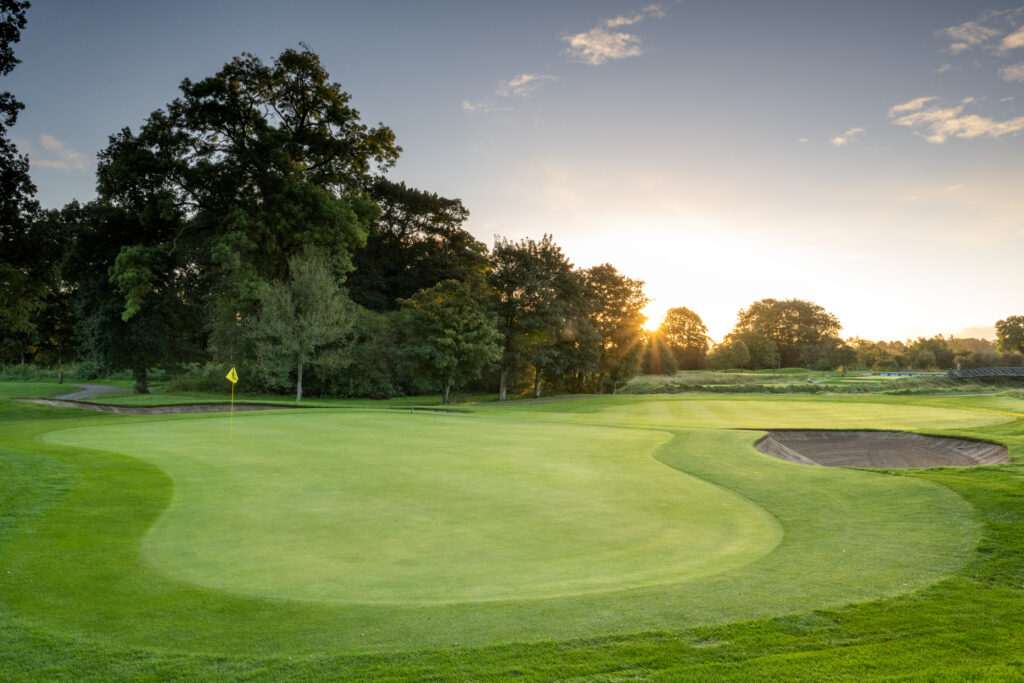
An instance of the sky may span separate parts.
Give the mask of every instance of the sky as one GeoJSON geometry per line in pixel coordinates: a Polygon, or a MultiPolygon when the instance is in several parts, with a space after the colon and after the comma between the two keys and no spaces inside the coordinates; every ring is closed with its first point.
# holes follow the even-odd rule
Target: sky
{"type": "Polygon", "coordinates": [[[35,0],[15,53],[23,62],[0,85],[27,105],[11,135],[29,156],[40,203],[49,209],[95,197],[95,156],[118,129],[138,128],[148,114],[175,99],[181,79],[209,77],[234,56],[247,51],[269,62],[285,49],[309,44],[367,122],[393,128],[404,153],[388,177],[462,201],[472,214],[465,228],[489,246],[497,235],[515,239],[551,234],[575,266],[611,263],[628,277],[645,281],[653,323],[670,307],[686,306],[701,316],[716,341],[732,330],[737,312],[764,297],[809,299],[837,315],[844,337],[894,340],[939,334],[993,338],[995,321],[1024,312],[1024,4],[928,0],[859,0],[855,2],[724,0],[629,2],[624,0],[420,1],[167,2],[35,0]]]}

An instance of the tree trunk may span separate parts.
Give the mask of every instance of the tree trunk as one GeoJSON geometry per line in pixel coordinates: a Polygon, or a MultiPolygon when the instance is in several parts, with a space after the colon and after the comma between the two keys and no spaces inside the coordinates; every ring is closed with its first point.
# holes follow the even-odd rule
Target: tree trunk
{"type": "Polygon", "coordinates": [[[443,385],[443,405],[448,405],[450,402],[450,397],[451,383],[450,379],[445,379],[443,385]]]}
{"type": "Polygon", "coordinates": [[[504,365],[501,369],[499,388],[499,401],[505,401],[507,396],[507,385],[508,367],[504,365]]]}
{"type": "Polygon", "coordinates": [[[298,361],[297,370],[297,384],[296,403],[301,402],[302,394],[302,387],[303,365],[303,359],[300,357],[298,361]]]}
{"type": "Polygon", "coordinates": [[[137,369],[133,372],[135,380],[134,393],[139,394],[149,394],[148,383],[148,377],[146,369],[142,369],[137,369]]]}
{"type": "Polygon", "coordinates": [[[537,368],[535,372],[535,376],[534,389],[533,393],[535,398],[540,398],[541,394],[541,384],[542,372],[543,372],[541,368],[537,368]]]}

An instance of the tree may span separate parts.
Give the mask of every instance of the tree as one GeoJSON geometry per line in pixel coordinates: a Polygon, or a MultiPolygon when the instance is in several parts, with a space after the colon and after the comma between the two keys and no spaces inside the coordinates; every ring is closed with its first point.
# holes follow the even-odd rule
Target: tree
{"type": "Polygon", "coordinates": [[[858,361],[858,351],[847,342],[843,342],[837,348],[835,354],[835,363],[836,367],[841,367],[844,372],[850,371],[856,368],[858,361]]]}
{"type": "MultiPolygon", "coordinates": [[[[781,366],[795,366],[801,363],[803,353],[806,360],[808,352],[817,357],[812,348],[831,338],[835,338],[841,326],[837,318],[820,306],[811,302],[797,299],[782,300],[763,299],[740,311],[736,325],[728,338],[742,338],[750,346],[750,339],[741,335],[756,335],[764,337],[775,343],[781,366]]],[[[755,359],[758,355],[751,347],[755,359]]]]}
{"type": "Polygon", "coordinates": [[[253,336],[256,342],[257,367],[277,385],[296,387],[296,402],[301,402],[303,391],[303,374],[306,366],[322,360],[326,350],[334,347],[336,354],[345,352],[337,346],[351,325],[351,307],[347,298],[342,292],[324,257],[310,246],[304,252],[289,259],[288,279],[264,285],[260,294],[261,312],[253,327],[253,336]]]}
{"type": "Polygon", "coordinates": [[[612,393],[616,393],[618,385],[640,371],[642,359],[643,325],[646,319],[643,309],[650,300],[643,292],[643,281],[634,280],[622,275],[609,263],[589,268],[585,273],[589,294],[593,302],[591,320],[601,342],[601,353],[598,368],[597,388],[602,391],[607,383],[612,393]]]}
{"type": "Polygon", "coordinates": [[[738,340],[729,345],[731,356],[734,366],[740,369],[744,368],[746,364],[750,361],[751,355],[745,343],[741,340],[738,340]]]}
{"type": "Polygon", "coordinates": [[[539,396],[542,379],[546,372],[559,373],[569,367],[578,342],[590,338],[586,317],[588,301],[583,294],[585,283],[549,235],[544,235],[540,242],[527,238],[517,243],[498,237],[491,254],[492,267],[487,279],[494,292],[494,309],[504,344],[500,366],[499,387],[499,400],[506,400],[509,381],[513,373],[527,366],[533,371],[534,396],[539,396]]]}
{"type": "Polygon", "coordinates": [[[665,343],[672,351],[678,366],[685,369],[698,369],[703,367],[709,344],[706,327],[699,316],[687,307],[670,308],[658,330],[665,343]]]}
{"type": "Polygon", "coordinates": [[[313,369],[321,390],[328,395],[361,397],[383,399],[408,393],[411,388],[406,376],[402,374],[401,354],[398,325],[395,312],[382,314],[355,304],[352,308],[352,325],[342,344],[346,354],[344,363],[321,364],[313,369]]]}
{"type": "Polygon", "coordinates": [[[776,342],[764,335],[753,332],[731,333],[723,340],[724,345],[739,342],[743,342],[748,351],[748,359],[754,370],[766,368],[778,368],[780,364],[780,356],[776,342]]]}
{"type": "Polygon", "coordinates": [[[479,375],[483,369],[501,358],[501,337],[492,318],[475,298],[469,285],[454,280],[445,280],[402,301],[406,342],[404,348],[417,374],[424,379],[432,382],[441,389],[443,404],[450,404],[452,389],[479,375]]]}
{"type": "Polygon", "coordinates": [[[648,334],[644,342],[643,359],[643,374],[673,374],[679,369],[672,347],[667,344],[660,329],[648,334]]]}
{"type": "Polygon", "coordinates": [[[357,303],[380,312],[397,309],[399,299],[408,298],[417,291],[428,288],[445,279],[453,279],[468,283],[475,288],[483,289],[485,275],[489,265],[486,245],[472,237],[462,226],[470,214],[460,200],[445,198],[378,177],[370,187],[369,195],[381,208],[381,217],[370,225],[366,246],[356,251],[353,258],[354,270],[348,277],[346,283],[350,296],[357,303]]]}
{"type": "Polygon", "coordinates": [[[308,245],[317,248],[334,277],[340,280],[352,267],[352,252],[365,243],[367,228],[381,212],[367,193],[374,176],[390,168],[400,152],[389,127],[365,127],[339,84],[330,81],[317,56],[304,46],[302,50],[286,50],[269,65],[249,53],[235,58],[214,75],[196,82],[186,79],[180,84],[181,97],[151,114],[136,135],[128,127],[113,136],[100,157],[97,188],[102,199],[133,214],[140,231],[123,242],[113,273],[125,302],[125,315],[132,317],[146,305],[150,294],[174,272],[188,270],[198,273],[212,315],[205,320],[214,346],[223,356],[242,356],[252,350],[247,327],[257,316],[265,284],[288,278],[289,260],[308,245]]]}
{"type": "MultiPolygon", "coordinates": [[[[52,291],[53,255],[46,252],[47,240],[41,241],[33,228],[33,217],[39,208],[34,198],[36,189],[30,178],[28,157],[19,153],[17,147],[8,137],[8,130],[14,126],[24,105],[9,92],[0,92],[0,337],[8,347],[4,360],[16,356],[21,363],[26,359],[26,348],[36,333],[35,317],[44,307],[47,294],[52,291]]],[[[20,40],[20,33],[26,24],[25,13],[30,3],[13,0],[0,0],[0,76],[7,76],[20,62],[14,55],[13,45],[20,40]]]]}
{"type": "Polygon", "coordinates": [[[199,326],[202,319],[202,307],[196,292],[195,273],[185,268],[171,272],[163,282],[155,283],[145,305],[130,316],[125,315],[123,296],[111,274],[121,244],[138,233],[138,223],[131,213],[98,200],[85,206],[70,205],[62,212],[71,241],[62,277],[75,288],[71,294],[71,309],[76,320],[75,328],[83,353],[106,373],[122,369],[133,372],[136,393],[148,393],[148,372],[150,368],[198,359],[203,342],[199,326]]]}
{"type": "Polygon", "coordinates": [[[730,344],[722,343],[713,347],[707,357],[707,363],[713,368],[717,370],[723,370],[735,367],[732,350],[730,344]]]}
{"type": "Polygon", "coordinates": [[[1005,353],[1024,352],[1024,316],[1010,316],[1005,319],[1001,320],[996,323],[997,342],[999,351],[1005,353]]]}
{"type": "Polygon", "coordinates": [[[956,359],[956,353],[949,345],[946,339],[940,335],[929,339],[919,338],[913,343],[906,347],[904,354],[907,365],[912,368],[921,369],[935,368],[948,369],[955,367],[956,359]]]}

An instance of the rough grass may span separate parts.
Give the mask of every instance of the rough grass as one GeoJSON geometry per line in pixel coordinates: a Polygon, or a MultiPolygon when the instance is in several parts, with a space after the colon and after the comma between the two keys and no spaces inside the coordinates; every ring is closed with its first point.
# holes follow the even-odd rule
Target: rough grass
{"type": "MultiPolygon", "coordinates": [[[[857,527],[860,508],[868,507],[890,523],[878,553],[879,570],[915,559],[897,545],[908,529],[891,526],[893,520],[933,534],[941,550],[921,549],[921,556],[949,563],[935,571],[952,577],[901,596],[848,607],[785,606],[779,613],[775,589],[729,580],[728,588],[767,613],[792,615],[714,626],[690,627],[680,604],[666,606],[672,620],[658,620],[656,601],[618,601],[595,621],[620,635],[562,636],[546,642],[532,642],[536,626],[573,616],[570,603],[552,603],[546,614],[505,613],[521,634],[510,644],[468,648],[456,634],[487,625],[464,612],[437,613],[429,633],[453,636],[424,650],[355,656],[322,647],[316,655],[272,655],[276,642],[245,632],[246,625],[279,623],[299,635],[317,610],[288,610],[286,604],[270,601],[257,610],[253,600],[187,586],[163,592],[159,579],[114,545],[115,563],[91,568],[99,553],[71,563],[68,557],[108,541],[83,532],[94,513],[112,506],[124,526],[113,525],[114,540],[135,538],[146,514],[161,513],[164,471],[135,459],[37,444],[35,434],[85,425],[116,424],[125,418],[5,404],[0,423],[0,545],[6,552],[21,530],[42,529],[53,514],[87,492],[95,501],[80,500],[60,545],[63,568],[40,547],[35,558],[18,557],[60,577],[83,572],[91,581],[117,579],[131,592],[123,602],[144,601],[146,611],[160,616],[169,645],[127,648],[141,623],[107,624],[124,618],[115,612],[92,615],[99,638],[68,638],[45,617],[11,608],[12,584],[21,596],[46,593],[31,585],[45,576],[34,573],[0,581],[0,667],[9,678],[141,679],[430,678],[482,680],[524,676],[537,679],[700,678],[818,680],[878,678],[1003,680],[1020,675],[1023,662],[1019,646],[1024,610],[1022,483],[1019,465],[890,475],[836,470],[854,476],[827,485],[813,479],[821,470],[802,468],[793,486],[782,493],[766,487],[772,468],[799,468],[754,454],[749,468],[734,468],[720,453],[747,453],[755,433],[719,432],[685,426],[656,452],[658,460],[741,493],[762,507],[771,498],[772,512],[788,532],[782,542],[820,548],[827,555],[788,567],[792,573],[810,574],[807,586],[836,595],[836,571],[814,575],[824,561],[851,573],[859,568],[827,553],[830,540],[857,527]],[[969,503],[968,527],[980,523],[981,539],[975,552],[948,547],[949,529],[935,523],[957,519],[939,512],[944,504],[962,508],[969,503]],[[838,508],[837,499],[856,478],[884,487],[898,481],[904,493],[865,499],[863,491],[838,508]],[[202,655],[211,637],[259,648],[260,654],[202,655]],[[924,492],[938,496],[918,518],[892,506],[924,492]],[[801,495],[803,476],[823,493],[819,501],[801,495]],[[822,510],[830,511],[841,526],[819,524],[822,510]],[[172,644],[191,640],[192,648],[174,655],[172,644]],[[622,627],[634,609],[642,626],[622,627]]],[[[1023,450],[1020,399],[988,396],[980,399],[931,398],[914,407],[911,399],[860,399],[840,406],[828,401],[832,413],[853,412],[855,420],[872,414],[898,423],[900,408],[931,425],[926,429],[1005,441],[1018,462],[1023,450]]],[[[662,413],[644,398],[585,401],[484,410],[468,418],[486,420],[503,409],[532,424],[560,419],[601,423],[611,418],[645,428],[688,415],[674,405],[662,413]],[[615,404],[628,409],[616,417],[615,404]]],[[[774,418],[813,410],[816,399],[734,399],[707,410],[718,420],[731,419],[745,402],[748,414],[766,407],[774,418]]],[[[95,599],[96,588],[84,583],[74,600],[95,599]]],[[[780,561],[782,546],[765,560],[780,561]]],[[[874,550],[864,542],[859,554],[874,550]]]]}
{"type": "Polygon", "coordinates": [[[666,375],[643,375],[632,378],[622,389],[622,393],[638,395],[648,394],[713,393],[742,394],[754,393],[767,394],[853,394],[884,393],[898,395],[934,393],[988,393],[1000,388],[989,383],[954,380],[940,374],[912,377],[880,376],[863,376],[856,372],[816,371],[788,368],[779,370],[765,370],[754,372],[728,371],[687,371],[666,375]]]}

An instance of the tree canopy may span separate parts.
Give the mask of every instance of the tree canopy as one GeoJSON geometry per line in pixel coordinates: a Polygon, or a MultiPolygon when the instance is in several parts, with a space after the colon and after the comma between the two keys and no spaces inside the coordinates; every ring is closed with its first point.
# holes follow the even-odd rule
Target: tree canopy
{"type": "Polygon", "coordinates": [[[671,351],[678,367],[685,369],[697,369],[703,367],[709,344],[707,329],[699,315],[685,307],[677,307],[668,310],[658,330],[660,336],[671,351]]]}
{"type": "Polygon", "coordinates": [[[841,327],[837,317],[815,303],[798,299],[778,300],[770,298],[757,301],[738,313],[737,323],[727,339],[743,341],[751,354],[751,359],[756,367],[789,366],[812,366],[822,354],[837,346],[839,342],[837,334],[841,327]],[[773,352],[777,354],[777,363],[771,363],[773,352]]]}
{"type": "Polygon", "coordinates": [[[308,245],[319,251],[333,274],[339,278],[352,269],[352,252],[364,244],[368,228],[381,212],[368,194],[374,175],[391,167],[400,152],[390,128],[365,126],[340,85],[330,80],[317,55],[306,48],[286,50],[269,65],[249,53],[235,58],[214,75],[196,82],[184,79],[179,98],[150,115],[137,134],[124,127],[100,155],[98,190],[101,199],[131,214],[138,224],[138,239],[123,243],[110,275],[125,299],[125,316],[135,316],[159,284],[183,268],[199,272],[209,307],[217,313],[207,320],[215,347],[225,354],[244,349],[247,322],[258,313],[258,294],[266,283],[287,277],[289,259],[308,245]]]}
{"type": "MultiPolygon", "coordinates": [[[[29,175],[29,158],[21,153],[8,135],[24,106],[12,93],[4,91],[0,93],[0,337],[3,341],[0,359],[24,361],[26,357],[26,346],[33,342],[37,329],[37,317],[54,285],[53,255],[50,241],[33,222],[39,207],[34,198],[36,189],[29,175]]],[[[30,3],[13,0],[0,0],[0,76],[7,76],[21,61],[14,56],[14,48],[26,23],[26,13],[30,3]]]]}
{"type": "Polygon", "coordinates": [[[450,403],[452,389],[479,375],[483,369],[501,358],[501,338],[493,319],[474,297],[472,289],[465,283],[454,280],[444,280],[402,302],[407,339],[405,350],[417,373],[440,389],[443,404],[450,403]]]}
{"type": "Polygon", "coordinates": [[[999,320],[996,324],[997,341],[999,350],[1008,353],[1018,352],[1019,353],[1024,353],[1024,316],[1010,316],[1005,319],[999,320]]]}

